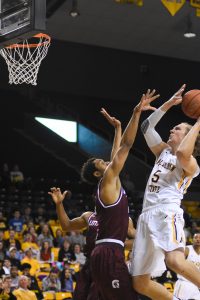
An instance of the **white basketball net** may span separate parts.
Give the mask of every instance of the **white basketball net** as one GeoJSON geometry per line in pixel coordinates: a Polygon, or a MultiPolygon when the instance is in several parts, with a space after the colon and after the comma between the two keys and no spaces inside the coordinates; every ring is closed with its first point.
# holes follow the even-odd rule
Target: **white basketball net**
{"type": "Polygon", "coordinates": [[[20,84],[24,83],[28,84],[37,85],[37,77],[40,65],[43,60],[47,54],[51,39],[48,35],[44,34],[39,34],[33,37],[37,39],[37,44],[30,44],[28,40],[25,40],[21,43],[15,44],[7,47],[0,50],[0,53],[5,60],[7,64],[9,73],[9,84],[20,84]]]}

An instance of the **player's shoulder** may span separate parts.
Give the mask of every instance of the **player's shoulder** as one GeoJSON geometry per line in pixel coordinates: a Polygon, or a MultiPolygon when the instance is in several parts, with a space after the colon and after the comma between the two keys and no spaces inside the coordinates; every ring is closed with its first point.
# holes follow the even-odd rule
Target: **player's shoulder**
{"type": "Polygon", "coordinates": [[[84,212],[81,216],[83,218],[84,218],[86,222],[87,222],[90,217],[90,216],[94,214],[94,212],[90,211],[86,211],[88,212],[84,212]]]}
{"type": "Polygon", "coordinates": [[[166,145],[164,146],[163,146],[161,150],[157,153],[156,157],[156,161],[157,160],[163,157],[167,156],[172,155],[172,150],[170,146],[164,143],[162,143],[166,145]]]}

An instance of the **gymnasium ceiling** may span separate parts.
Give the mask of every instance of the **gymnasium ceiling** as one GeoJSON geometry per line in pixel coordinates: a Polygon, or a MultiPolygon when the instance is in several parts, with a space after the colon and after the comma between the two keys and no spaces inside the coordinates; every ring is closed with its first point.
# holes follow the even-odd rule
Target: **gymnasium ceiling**
{"type": "Polygon", "coordinates": [[[195,17],[195,8],[191,7],[188,1],[174,17],[171,16],[160,0],[144,0],[143,8],[132,4],[119,4],[114,2],[114,0],[78,0],[78,8],[80,12],[80,17],[72,18],[69,14],[72,4],[72,0],[47,0],[47,32],[54,38],[63,41],[73,42],[81,44],[92,45],[129,51],[183,59],[195,61],[200,61],[200,17],[195,17]],[[188,16],[191,20],[195,31],[197,35],[195,38],[185,38],[183,34],[186,31],[188,16]]]}

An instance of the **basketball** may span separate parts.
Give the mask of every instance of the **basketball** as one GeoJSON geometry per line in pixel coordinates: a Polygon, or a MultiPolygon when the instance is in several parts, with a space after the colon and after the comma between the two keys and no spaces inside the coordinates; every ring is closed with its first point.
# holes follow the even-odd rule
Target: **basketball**
{"type": "Polygon", "coordinates": [[[182,109],[185,115],[191,118],[196,119],[200,116],[200,90],[196,89],[195,90],[191,90],[184,94],[182,102],[182,109]]]}

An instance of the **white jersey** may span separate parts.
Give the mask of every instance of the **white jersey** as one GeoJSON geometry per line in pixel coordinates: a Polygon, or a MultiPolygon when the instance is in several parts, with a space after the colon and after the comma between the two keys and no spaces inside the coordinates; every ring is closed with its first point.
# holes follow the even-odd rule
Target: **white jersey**
{"type": "Polygon", "coordinates": [[[193,177],[184,176],[184,172],[177,159],[176,155],[173,155],[170,148],[165,148],[162,152],[156,161],[153,169],[150,175],[146,188],[144,196],[143,209],[149,208],[161,204],[168,204],[175,203],[180,206],[181,201],[188,188],[191,183],[192,179],[199,174],[199,167],[198,169],[193,177]]]}
{"type": "MultiPolygon", "coordinates": [[[[187,279],[180,275],[178,275],[178,279],[175,284],[174,289],[174,295],[179,299],[189,299],[200,300],[200,291],[198,287],[191,282],[187,280],[187,279]]],[[[189,253],[187,259],[189,261],[190,261],[195,264],[195,265],[200,271],[200,254],[198,255],[194,249],[192,245],[186,247],[190,248],[189,249],[189,253]]]]}
{"type": "MultiPolygon", "coordinates": [[[[189,248],[189,253],[187,257],[187,260],[192,262],[199,270],[200,272],[200,254],[197,253],[194,249],[192,245],[190,245],[186,247],[189,248]]],[[[177,275],[178,278],[184,280],[184,281],[188,281],[187,279],[180,275],[177,275]]]]}

